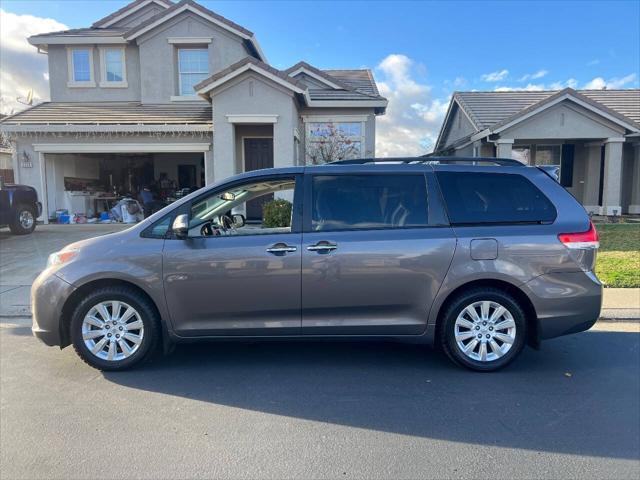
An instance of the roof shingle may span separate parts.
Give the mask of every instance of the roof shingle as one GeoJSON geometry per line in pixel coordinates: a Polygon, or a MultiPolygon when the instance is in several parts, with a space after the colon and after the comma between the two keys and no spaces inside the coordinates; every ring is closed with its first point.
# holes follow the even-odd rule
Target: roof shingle
{"type": "Polygon", "coordinates": [[[11,125],[198,125],[212,125],[212,110],[211,105],[189,104],[174,105],[170,104],[141,104],[137,102],[64,103],[59,102],[46,102],[0,120],[0,126],[11,125]]]}
{"type": "MultiPolygon", "coordinates": [[[[530,91],[494,92],[456,92],[454,96],[475,124],[478,130],[482,130],[503,122],[512,116],[554,95],[559,94],[559,90],[552,91],[530,91]]],[[[627,90],[577,90],[578,93],[627,118],[640,126],[640,89],[631,89],[627,90]]]]}

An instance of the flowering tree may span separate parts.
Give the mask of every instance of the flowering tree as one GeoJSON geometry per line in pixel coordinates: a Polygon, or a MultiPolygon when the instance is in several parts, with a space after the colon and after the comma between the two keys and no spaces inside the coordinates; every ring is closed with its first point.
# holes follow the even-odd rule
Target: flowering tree
{"type": "Polygon", "coordinates": [[[306,155],[309,163],[316,165],[341,160],[357,158],[361,157],[361,141],[355,140],[344,132],[341,128],[332,123],[327,123],[312,132],[306,143],[306,155]]]}

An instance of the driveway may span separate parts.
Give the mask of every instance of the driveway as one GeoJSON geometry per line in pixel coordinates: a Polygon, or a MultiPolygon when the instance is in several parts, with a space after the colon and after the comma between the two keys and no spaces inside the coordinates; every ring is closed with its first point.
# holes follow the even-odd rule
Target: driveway
{"type": "Polygon", "coordinates": [[[49,225],[38,225],[35,231],[30,235],[20,236],[11,235],[7,228],[0,228],[0,316],[11,316],[30,315],[29,300],[29,294],[32,282],[45,267],[49,254],[59,250],[70,243],[92,237],[126,229],[131,225],[117,224],[104,224],[62,225],[53,224],[49,225]]]}

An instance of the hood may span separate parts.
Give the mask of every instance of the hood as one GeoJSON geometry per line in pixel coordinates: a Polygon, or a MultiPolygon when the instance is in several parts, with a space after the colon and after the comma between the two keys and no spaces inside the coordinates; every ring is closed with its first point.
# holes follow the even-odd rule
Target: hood
{"type": "Polygon", "coordinates": [[[7,190],[16,191],[28,191],[33,192],[37,191],[33,187],[25,185],[8,183],[4,183],[3,188],[3,189],[7,190]]]}

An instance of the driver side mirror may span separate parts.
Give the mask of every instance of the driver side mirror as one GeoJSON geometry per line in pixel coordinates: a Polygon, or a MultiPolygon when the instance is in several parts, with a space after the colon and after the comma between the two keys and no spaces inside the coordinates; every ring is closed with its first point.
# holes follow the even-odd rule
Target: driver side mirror
{"type": "Polygon", "coordinates": [[[181,239],[185,239],[188,237],[189,223],[187,214],[183,214],[176,216],[172,224],[172,231],[176,238],[181,239]]]}
{"type": "Polygon", "coordinates": [[[246,223],[246,219],[244,215],[240,214],[233,214],[232,216],[233,226],[235,229],[243,227],[246,223]]]}

